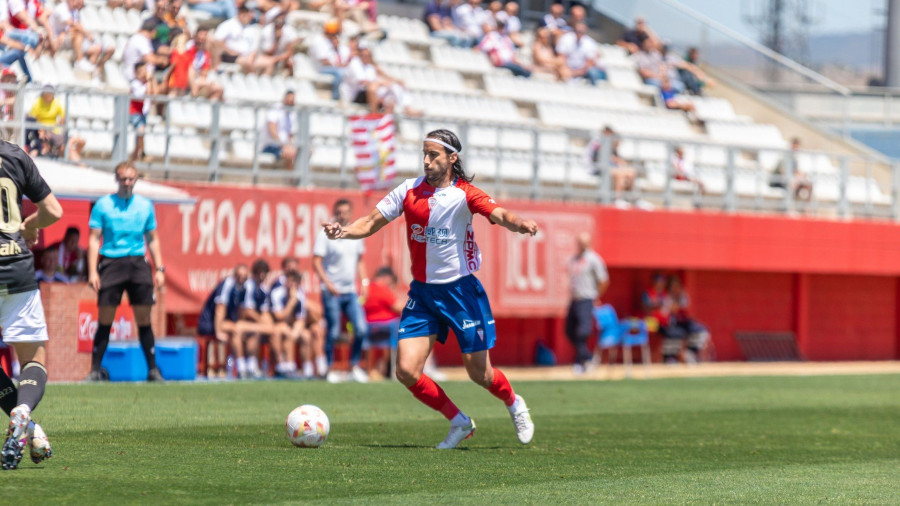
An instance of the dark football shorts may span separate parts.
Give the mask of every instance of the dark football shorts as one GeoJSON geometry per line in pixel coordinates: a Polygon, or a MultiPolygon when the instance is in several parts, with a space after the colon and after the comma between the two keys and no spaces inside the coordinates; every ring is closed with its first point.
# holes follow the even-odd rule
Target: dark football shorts
{"type": "Polygon", "coordinates": [[[124,292],[128,292],[129,302],[132,306],[139,305],[151,305],[155,303],[155,297],[152,272],[149,264],[143,256],[126,256],[128,257],[115,258],[103,257],[99,260],[98,271],[100,279],[100,289],[98,295],[98,306],[119,306],[124,292]]]}

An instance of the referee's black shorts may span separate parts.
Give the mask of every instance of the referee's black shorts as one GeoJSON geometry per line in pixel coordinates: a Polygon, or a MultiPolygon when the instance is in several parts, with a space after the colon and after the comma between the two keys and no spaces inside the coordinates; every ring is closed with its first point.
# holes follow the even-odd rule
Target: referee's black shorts
{"type": "Polygon", "coordinates": [[[155,303],[155,297],[152,271],[144,256],[127,256],[119,258],[101,257],[99,261],[98,270],[100,281],[100,289],[98,293],[98,306],[118,306],[121,301],[123,292],[127,292],[130,305],[151,305],[155,303]]]}

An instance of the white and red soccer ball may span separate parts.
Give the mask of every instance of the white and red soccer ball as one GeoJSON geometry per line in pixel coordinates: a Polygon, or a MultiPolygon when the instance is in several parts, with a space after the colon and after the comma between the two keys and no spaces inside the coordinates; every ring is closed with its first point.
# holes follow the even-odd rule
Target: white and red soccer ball
{"type": "Polygon", "coordinates": [[[328,417],[321,409],[313,405],[301,405],[290,412],[285,423],[286,433],[288,438],[294,446],[303,447],[316,448],[322,445],[326,441],[330,428],[328,417]]]}

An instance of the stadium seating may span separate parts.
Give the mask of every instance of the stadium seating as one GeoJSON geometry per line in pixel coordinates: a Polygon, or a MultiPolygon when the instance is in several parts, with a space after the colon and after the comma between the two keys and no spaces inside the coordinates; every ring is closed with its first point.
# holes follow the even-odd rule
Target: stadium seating
{"type": "MultiPolygon", "coordinates": [[[[542,190],[579,191],[595,197],[599,182],[587,169],[583,152],[586,140],[608,125],[623,137],[618,154],[639,168],[640,187],[648,191],[663,191],[672,148],[680,143],[709,194],[723,194],[727,188],[728,149],[733,149],[734,187],[736,194],[780,200],[785,192],[769,187],[770,174],[783,160],[788,144],[778,128],[737,114],[729,100],[714,96],[686,97],[696,108],[692,116],[661,108],[657,89],[642,82],[634,62],[622,47],[600,43],[601,63],[608,80],[594,87],[581,80],[563,84],[541,77],[523,80],[493,66],[482,52],[448,46],[443,40],[430,38],[422,20],[380,14],[376,21],[389,37],[373,45],[373,57],[387,73],[406,83],[410,105],[424,112],[424,120],[400,119],[397,123],[400,140],[395,164],[401,173],[412,175],[420,171],[420,140],[428,130],[444,126],[460,132],[466,144],[466,164],[483,180],[528,191],[536,174],[542,190]]],[[[286,89],[295,90],[297,105],[309,108],[310,168],[327,174],[352,165],[354,157],[347,143],[347,116],[365,111],[358,105],[332,101],[329,91],[331,76],[319,74],[305,50],[294,55],[294,77],[245,74],[235,65],[225,65],[216,78],[223,87],[226,101],[218,112],[218,128],[213,128],[216,104],[187,98],[172,100],[167,108],[167,120],[151,115],[145,141],[149,156],[169,159],[173,167],[203,165],[213,155],[220,155],[219,166],[272,165],[274,158],[256,152],[267,109],[280,101],[286,89]],[[210,136],[218,130],[218,141],[210,136]]],[[[117,50],[98,77],[74,70],[70,50],[29,60],[35,80],[63,86],[73,132],[85,139],[88,159],[108,164],[118,126],[114,95],[129,89],[120,64],[125,41],[138,29],[143,15],[133,10],[111,9],[101,0],[89,0],[81,12],[84,25],[117,50]]],[[[843,193],[852,204],[886,205],[891,199],[888,191],[869,175],[851,174],[842,193],[839,165],[825,155],[800,154],[796,169],[812,177],[815,199],[837,203],[843,193]]],[[[327,13],[292,10],[287,19],[307,41],[322,30],[327,13]]],[[[189,28],[211,22],[207,15],[184,9],[189,28]]],[[[530,62],[531,32],[523,32],[527,44],[518,50],[519,57],[530,62]]],[[[694,192],[693,185],[673,181],[668,187],[677,192],[694,192]]],[[[347,21],[344,35],[358,32],[356,24],[347,21]]],[[[25,103],[29,105],[38,93],[26,92],[25,103]]]]}

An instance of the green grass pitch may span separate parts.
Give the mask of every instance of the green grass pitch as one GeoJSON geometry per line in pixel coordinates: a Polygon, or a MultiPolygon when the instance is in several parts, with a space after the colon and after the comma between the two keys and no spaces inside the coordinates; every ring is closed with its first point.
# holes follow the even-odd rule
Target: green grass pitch
{"type": "Polygon", "coordinates": [[[150,385],[139,384],[51,385],[34,417],[46,426],[56,457],[39,467],[24,459],[17,471],[0,472],[0,486],[6,498],[50,504],[141,503],[266,503],[508,503],[555,504],[638,503],[900,503],[900,375],[878,376],[711,378],[605,382],[513,382],[516,390],[528,400],[537,429],[532,445],[519,445],[504,407],[488,393],[471,383],[445,383],[446,392],[479,424],[476,434],[455,451],[436,451],[432,447],[445,436],[447,421],[419,403],[398,383],[332,385],[315,382],[264,382],[150,385]],[[321,406],[331,419],[329,441],[320,449],[293,448],[284,435],[284,419],[291,409],[306,402],[321,406]]]}

